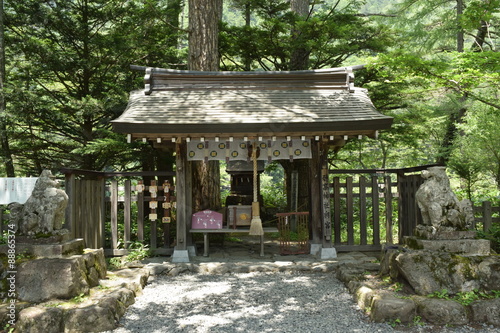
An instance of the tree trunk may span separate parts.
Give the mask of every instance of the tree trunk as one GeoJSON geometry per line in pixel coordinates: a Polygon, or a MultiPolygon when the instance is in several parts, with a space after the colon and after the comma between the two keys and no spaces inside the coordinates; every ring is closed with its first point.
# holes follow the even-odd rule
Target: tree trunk
{"type": "MultiPolygon", "coordinates": [[[[298,173],[298,177],[297,188],[298,196],[296,208],[300,211],[307,211],[309,208],[310,186],[309,171],[309,160],[305,160],[299,159],[292,162],[288,161],[280,161],[280,164],[283,166],[286,179],[287,203],[288,209],[291,210],[293,206],[291,195],[292,191],[291,186],[291,176],[294,171],[298,173]]],[[[290,70],[304,70],[308,69],[309,57],[306,49],[298,47],[292,52],[290,62],[290,70]]],[[[306,19],[309,13],[309,0],[290,0],[290,9],[297,14],[300,18],[306,19]]],[[[295,28],[291,33],[296,39],[300,39],[301,31],[295,28]]]]}
{"type": "Polygon", "coordinates": [[[15,172],[12,155],[9,143],[7,132],[6,110],[5,93],[4,87],[5,79],[5,65],[4,30],[3,0],[0,0],[0,138],[1,142],[3,163],[5,164],[5,172],[8,177],[15,177],[15,172]]]}
{"type": "MultiPolygon", "coordinates": [[[[290,70],[304,70],[308,68],[309,60],[309,51],[304,47],[296,47],[292,52],[290,62],[290,70]]],[[[290,2],[291,10],[303,20],[307,19],[309,12],[309,0],[291,0],[290,2]]],[[[298,29],[293,29],[291,33],[298,46],[303,43],[300,42],[302,32],[298,29]]]]}
{"type": "MultiPolygon", "coordinates": [[[[215,71],[219,70],[219,62],[218,39],[219,25],[222,15],[222,0],[189,0],[189,38],[188,65],[190,70],[207,71],[215,71]]],[[[192,162],[193,177],[192,181],[193,187],[193,210],[197,211],[209,208],[213,210],[217,210],[221,208],[220,191],[220,170],[218,161],[211,161],[207,163],[201,162],[192,162]]]]}
{"type": "Polygon", "coordinates": [[[222,0],[189,0],[189,38],[188,65],[190,70],[209,71],[217,71],[219,67],[218,34],[219,30],[219,22],[222,16],[222,0]]]}
{"type": "Polygon", "coordinates": [[[462,27],[463,4],[463,0],[456,0],[457,4],[457,51],[459,52],[463,52],[464,50],[464,31],[462,27]]]}

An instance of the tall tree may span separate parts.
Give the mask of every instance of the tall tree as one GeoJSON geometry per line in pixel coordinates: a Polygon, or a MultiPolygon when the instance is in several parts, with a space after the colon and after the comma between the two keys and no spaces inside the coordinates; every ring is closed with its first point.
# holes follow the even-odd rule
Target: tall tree
{"type": "MultiPolygon", "coordinates": [[[[125,107],[128,92],[141,84],[141,78],[135,73],[130,72],[130,64],[138,63],[155,66],[178,62],[176,55],[177,45],[169,45],[172,35],[166,27],[171,28],[165,23],[171,1],[73,0],[59,0],[49,1],[27,0],[20,2],[9,2],[6,9],[9,56],[12,92],[8,97],[12,116],[17,123],[15,145],[16,160],[22,163],[27,172],[44,168],[73,167],[98,170],[109,167],[121,169],[140,166],[137,156],[133,154],[122,136],[112,132],[108,122],[121,113],[125,107]]],[[[131,147],[145,153],[153,151],[138,144],[131,147]]]]}
{"type": "Polygon", "coordinates": [[[365,52],[375,52],[384,50],[390,43],[391,38],[387,27],[378,24],[369,17],[358,16],[362,1],[349,1],[343,6],[339,0],[332,4],[321,3],[298,0],[292,2],[283,0],[266,1],[256,0],[250,2],[254,15],[251,26],[237,26],[224,24],[221,34],[221,43],[222,67],[226,70],[240,70],[246,68],[248,59],[252,61],[252,69],[277,70],[287,70],[296,69],[304,66],[310,68],[337,67],[354,55],[358,56],[365,52]],[[307,63],[303,62],[308,59],[307,63]]]}
{"type": "MultiPolygon", "coordinates": [[[[222,0],[189,0],[189,43],[188,62],[190,70],[207,71],[215,71],[219,70],[219,43],[218,38],[220,21],[222,17],[222,0]]],[[[218,161],[209,161],[208,163],[200,162],[193,162],[193,203],[195,211],[209,208],[217,211],[221,207],[220,194],[220,170],[218,161]]]]}
{"type": "Polygon", "coordinates": [[[0,0],[0,137],[3,161],[5,165],[5,172],[8,177],[15,177],[15,171],[7,130],[7,116],[6,112],[5,89],[5,50],[4,27],[4,4],[3,0],[0,0]]]}

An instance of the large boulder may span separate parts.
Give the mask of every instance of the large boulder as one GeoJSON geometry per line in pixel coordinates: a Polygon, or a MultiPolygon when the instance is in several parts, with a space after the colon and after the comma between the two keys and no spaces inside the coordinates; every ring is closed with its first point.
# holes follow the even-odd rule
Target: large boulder
{"type": "Polygon", "coordinates": [[[30,307],[23,310],[19,313],[19,317],[16,323],[16,332],[45,333],[59,333],[64,331],[63,318],[62,314],[63,310],[55,307],[42,307],[38,306],[36,307],[30,307]]]}
{"type": "MultiPolygon", "coordinates": [[[[80,333],[99,332],[112,330],[116,327],[118,320],[116,308],[109,307],[109,304],[96,304],[85,307],[70,309],[64,312],[64,332],[80,333]]],[[[119,304],[115,300],[115,305],[119,304]]]]}
{"type": "Polygon", "coordinates": [[[373,296],[371,307],[370,318],[376,322],[385,322],[393,320],[398,320],[402,323],[409,323],[413,321],[416,313],[416,306],[413,300],[398,298],[389,294],[381,294],[373,296]]]}
{"type": "Polygon", "coordinates": [[[426,321],[438,325],[464,325],[469,322],[466,307],[453,300],[429,298],[423,297],[416,297],[415,301],[417,305],[417,313],[426,321]]]}
{"type": "Polygon", "coordinates": [[[500,257],[494,256],[463,256],[444,252],[420,250],[421,251],[404,252],[399,254],[389,263],[397,268],[391,267],[391,271],[397,270],[402,277],[409,283],[414,290],[416,294],[425,296],[445,289],[451,294],[455,294],[459,292],[468,292],[475,289],[484,290],[497,290],[500,286],[499,277],[500,279],[500,257]]]}
{"type": "Polygon", "coordinates": [[[470,305],[472,321],[477,322],[484,323],[495,326],[500,327],[500,298],[496,298],[496,299],[476,301],[470,305]]]}

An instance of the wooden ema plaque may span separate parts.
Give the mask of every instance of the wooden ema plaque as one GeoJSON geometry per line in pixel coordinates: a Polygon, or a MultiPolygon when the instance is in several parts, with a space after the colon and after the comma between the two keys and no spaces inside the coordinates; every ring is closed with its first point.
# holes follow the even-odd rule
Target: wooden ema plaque
{"type": "Polygon", "coordinates": [[[192,229],[222,229],[223,218],[223,214],[209,210],[205,210],[196,213],[192,215],[192,229]]]}

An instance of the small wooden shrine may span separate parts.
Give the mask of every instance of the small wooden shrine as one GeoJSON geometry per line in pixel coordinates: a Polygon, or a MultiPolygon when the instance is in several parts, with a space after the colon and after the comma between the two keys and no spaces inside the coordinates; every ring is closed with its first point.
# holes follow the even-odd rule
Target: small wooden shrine
{"type": "MultiPolygon", "coordinates": [[[[324,200],[322,177],[327,177],[326,158],[329,149],[343,146],[349,138],[364,136],[375,138],[379,130],[390,128],[393,119],[378,112],[372,103],[365,89],[354,87],[353,67],[316,70],[281,72],[198,72],[145,67],[145,88],[131,93],[128,106],[121,116],[112,122],[115,131],[127,134],[128,140],[151,140],[157,145],[175,146],[176,155],[177,223],[177,236],[174,260],[189,260],[191,217],[195,212],[191,211],[191,161],[225,160],[230,165],[235,165],[239,162],[249,162],[249,147],[255,145],[259,152],[258,163],[282,159],[308,159],[310,166],[311,201],[310,212],[311,245],[318,249],[332,249],[329,200],[324,200]]],[[[243,197],[251,194],[241,182],[249,181],[249,171],[236,168],[232,172],[232,184],[236,198],[230,200],[248,200],[243,197]]]]}

